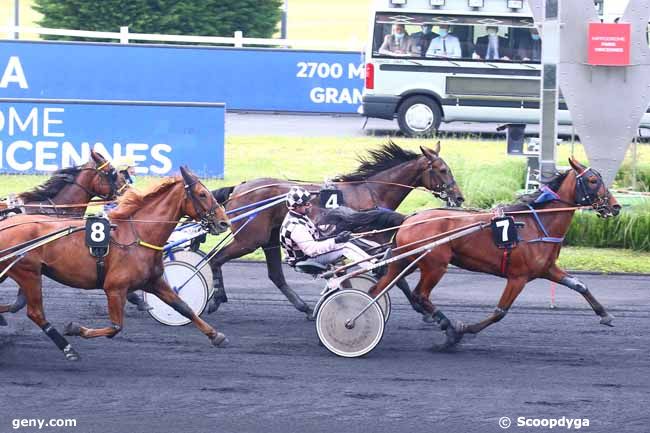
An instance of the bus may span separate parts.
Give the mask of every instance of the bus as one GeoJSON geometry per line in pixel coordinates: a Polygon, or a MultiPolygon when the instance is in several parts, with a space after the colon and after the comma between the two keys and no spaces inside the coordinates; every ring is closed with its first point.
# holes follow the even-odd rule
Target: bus
{"type": "MultiPolygon", "coordinates": [[[[521,0],[378,0],[371,13],[370,38],[365,51],[365,79],[361,111],[364,116],[392,120],[397,118],[400,129],[406,136],[425,136],[434,134],[442,122],[458,121],[539,124],[540,110],[541,41],[527,1],[521,0]]],[[[564,125],[572,124],[565,102],[559,100],[558,123],[564,125]]],[[[595,7],[602,13],[603,1],[595,0],[595,7]]],[[[643,124],[650,124],[650,119],[645,114],[643,124]]]]}

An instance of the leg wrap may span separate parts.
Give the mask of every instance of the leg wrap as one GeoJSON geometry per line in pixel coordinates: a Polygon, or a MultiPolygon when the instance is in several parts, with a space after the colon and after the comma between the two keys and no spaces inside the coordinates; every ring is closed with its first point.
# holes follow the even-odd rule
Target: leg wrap
{"type": "Polygon", "coordinates": [[[561,279],[559,283],[581,294],[584,294],[588,292],[587,286],[582,282],[576,278],[571,276],[567,276],[561,279]]]}
{"type": "Polygon", "coordinates": [[[436,310],[432,317],[433,317],[434,321],[440,325],[440,327],[443,331],[447,329],[449,327],[450,323],[449,319],[439,310],[436,310]]]}
{"type": "Polygon", "coordinates": [[[169,305],[180,314],[189,319],[190,319],[194,316],[194,312],[191,309],[184,301],[180,300],[178,300],[169,305]]]}
{"type": "Polygon", "coordinates": [[[14,313],[18,312],[19,311],[26,306],[26,298],[23,293],[19,293],[16,298],[16,299],[13,304],[9,307],[9,312],[14,313]]]}
{"type": "Polygon", "coordinates": [[[43,332],[53,341],[60,350],[65,350],[69,345],[66,339],[48,322],[42,328],[43,332]]]}

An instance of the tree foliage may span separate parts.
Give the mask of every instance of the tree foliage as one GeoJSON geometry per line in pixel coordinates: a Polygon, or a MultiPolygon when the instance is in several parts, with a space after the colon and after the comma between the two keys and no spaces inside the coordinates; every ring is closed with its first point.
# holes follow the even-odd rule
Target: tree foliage
{"type": "MultiPolygon", "coordinates": [[[[282,0],[98,0],[35,0],[33,8],[44,16],[39,23],[42,27],[98,31],[119,31],[120,26],[128,26],[130,32],[210,36],[233,36],[234,31],[241,30],[245,37],[269,38],[274,34],[281,15],[282,0]]],[[[48,39],[67,39],[84,40],[84,38],[72,38],[49,35],[48,39]]]]}

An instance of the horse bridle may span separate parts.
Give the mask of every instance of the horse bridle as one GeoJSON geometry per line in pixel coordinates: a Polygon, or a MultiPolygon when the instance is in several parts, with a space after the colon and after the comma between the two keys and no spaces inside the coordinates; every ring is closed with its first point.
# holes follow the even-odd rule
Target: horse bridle
{"type": "Polygon", "coordinates": [[[199,223],[204,230],[210,232],[211,220],[215,218],[217,209],[222,206],[214,199],[214,205],[207,210],[202,215],[199,209],[203,209],[203,207],[192,191],[193,186],[199,183],[199,179],[195,180],[188,184],[186,181],[185,177],[183,177],[184,187],[186,195],[191,201],[194,208],[197,214],[199,223]]]}
{"type": "Polygon", "coordinates": [[[598,195],[598,191],[603,184],[602,177],[598,171],[590,167],[588,167],[580,173],[576,173],[576,194],[575,203],[582,206],[591,206],[597,210],[607,207],[611,196],[611,193],[607,189],[607,193],[603,196],[598,195]],[[595,188],[591,188],[587,185],[585,180],[586,176],[584,176],[590,172],[597,177],[598,181],[595,188]]]}
{"type": "Polygon", "coordinates": [[[91,197],[98,197],[103,200],[109,201],[115,199],[119,191],[117,186],[118,174],[117,170],[108,163],[110,162],[106,161],[99,166],[93,167],[80,168],[79,171],[94,170],[98,172],[102,178],[106,178],[110,187],[110,192],[107,194],[99,194],[90,190],[76,181],[76,177],[67,180],[68,182],[82,189],[91,197]],[[107,166],[111,168],[108,170],[103,170],[107,166]]]}
{"type": "Polygon", "coordinates": [[[454,190],[454,188],[457,184],[454,178],[452,176],[452,181],[449,183],[434,183],[434,172],[433,161],[429,160],[427,174],[429,178],[429,184],[431,187],[431,192],[437,197],[443,200],[447,200],[452,194],[454,190]]]}

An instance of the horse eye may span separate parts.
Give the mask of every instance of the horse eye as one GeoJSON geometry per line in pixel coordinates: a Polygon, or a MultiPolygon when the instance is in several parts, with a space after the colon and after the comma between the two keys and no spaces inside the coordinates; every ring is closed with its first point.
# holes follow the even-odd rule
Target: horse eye
{"type": "Polygon", "coordinates": [[[202,192],[198,195],[202,198],[206,198],[207,196],[208,195],[204,192],[202,192]]]}

